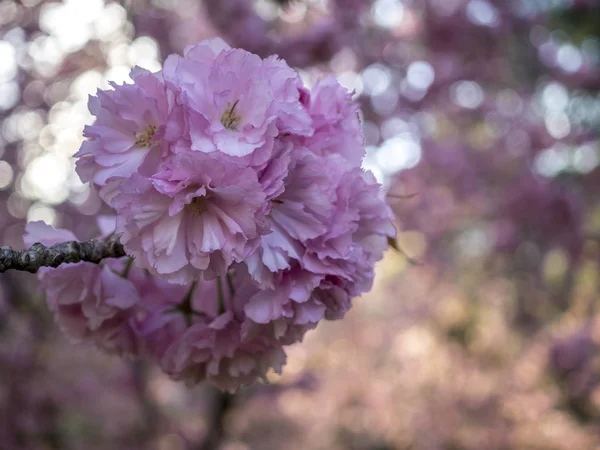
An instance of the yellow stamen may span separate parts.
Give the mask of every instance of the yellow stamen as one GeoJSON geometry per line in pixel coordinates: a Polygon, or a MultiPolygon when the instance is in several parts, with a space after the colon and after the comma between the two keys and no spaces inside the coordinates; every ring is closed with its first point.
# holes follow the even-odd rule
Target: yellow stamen
{"type": "Polygon", "coordinates": [[[149,125],[140,133],[136,137],[135,144],[140,147],[149,148],[154,145],[153,138],[158,128],[154,125],[149,125]]]}
{"type": "Polygon", "coordinates": [[[241,118],[239,115],[235,114],[235,109],[238,103],[239,103],[239,99],[234,102],[234,103],[231,107],[225,110],[221,118],[221,122],[225,128],[232,130],[236,130],[241,118]]]}

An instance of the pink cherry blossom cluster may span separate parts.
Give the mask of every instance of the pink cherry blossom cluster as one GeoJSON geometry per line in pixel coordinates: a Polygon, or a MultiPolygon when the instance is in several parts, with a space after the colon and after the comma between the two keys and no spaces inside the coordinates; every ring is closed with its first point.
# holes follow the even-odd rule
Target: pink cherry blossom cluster
{"type": "MultiPolygon", "coordinates": [[[[282,346],[297,342],[322,319],[340,319],[350,309],[352,298],[371,288],[374,266],[395,233],[391,213],[372,174],[360,169],[365,150],[357,108],[348,92],[331,77],[320,80],[311,92],[303,86],[297,73],[275,56],[263,59],[244,50],[231,48],[218,38],[186,48],[184,57],[169,55],[161,72],[151,73],[137,68],[132,71],[133,84],[117,85],[90,98],[89,108],[97,120],[83,132],[87,138],[78,154],[77,169],[81,178],[97,187],[103,200],[116,211],[116,225],[102,234],[118,233],[129,256],[101,264],[79,263],[41,271],[40,279],[61,327],[72,337],[91,340],[110,351],[154,358],[170,376],[193,383],[208,379],[222,389],[233,390],[264,376],[271,367],[279,372],[286,359],[282,346]]],[[[28,242],[76,239],[66,231],[48,232],[41,224],[29,225],[28,242]]]]}

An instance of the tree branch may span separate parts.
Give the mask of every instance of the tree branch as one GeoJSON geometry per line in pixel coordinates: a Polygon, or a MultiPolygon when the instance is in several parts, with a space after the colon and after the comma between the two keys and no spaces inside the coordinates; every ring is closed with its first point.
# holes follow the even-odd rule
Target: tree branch
{"type": "Polygon", "coordinates": [[[225,417],[234,404],[234,394],[225,393],[213,388],[212,390],[213,394],[211,409],[208,419],[208,433],[204,440],[198,448],[200,450],[214,450],[220,448],[224,442],[226,435],[225,417]]]}
{"type": "Polygon", "coordinates": [[[57,267],[64,263],[90,262],[96,264],[106,258],[116,258],[126,256],[125,251],[117,236],[105,240],[91,240],[82,242],[72,241],[56,244],[49,247],[36,242],[27,250],[15,250],[9,247],[0,247],[0,273],[13,269],[35,273],[42,267],[57,267]]]}

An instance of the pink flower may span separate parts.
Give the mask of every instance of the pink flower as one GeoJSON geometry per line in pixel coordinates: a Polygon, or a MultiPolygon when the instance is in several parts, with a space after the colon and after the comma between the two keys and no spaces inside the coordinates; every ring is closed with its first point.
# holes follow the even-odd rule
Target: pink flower
{"type": "Polygon", "coordinates": [[[292,268],[279,273],[276,286],[272,289],[260,289],[248,299],[244,307],[245,314],[253,321],[257,323],[266,324],[283,318],[287,322],[302,325],[309,323],[316,323],[323,318],[325,308],[320,305],[315,305],[310,301],[313,290],[318,287],[323,277],[301,269],[297,263],[292,268]]]}
{"type": "Polygon", "coordinates": [[[199,321],[190,326],[180,338],[172,344],[161,361],[161,365],[165,371],[176,379],[184,380],[190,384],[195,384],[206,379],[221,389],[229,391],[235,391],[243,384],[249,384],[260,378],[265,378],[267,371],[272,368],[279,373],[286,360],[286,354],[280,346],[262,339],[256,339],[250,342],[242,342],[241,337],[241,324],[234,319],[231,312],[226,312],[211,321],[199,321]]]}
{"type": "MultiPolygon", "coordinates": [[[[273,334],[271,324],[264,326],[251,322],[244,313],[244,304],[249,294],[257,290],[242,265],[237,265],[228,276],[227,280],[219,278],[208,281],[201,280],[186,288],[188,295],[159,295],[154,298],[159,302],[149,308],[149,314],[142,314],[137,327],[144,339],[150,354],[157,360],[165,372],[174,378],[192,384],[207,380],[221,389],[233,391],[243,384],[249,384],[259,378],[264,378],[267,371],[272,368],[279,372],[285,361],[285,354],[282,348],[281,335],[273,334]]],[[[157,286],[156,281],[148,278],[149,285],[157,286]]],[[[145,298],[143,308],[149,304],[145,298]]],[[[297,331],[294,337],[301,338],[297,331]]],[[[155,293],[162,289],[153,289],[155,293]]],[[[292,335],[288,333],[288,342],[292,335]]]]}
{"type": "MultiPolygon", "coordinates": [[[[254,279],[264,287],[273,288],[275,283],[274,274],[290,267],[291,260],[301,260],[305,251],[305,243],[327,232],[327,225],[330,221],[334,210],[335,186],[343,172],[339,169],[346,165],[345,160],[335,161],[325,158],[319,158],[306,149],[299,147],[292,150],[294,157],[289,164],[286,176],[282,182],[283,186],[276,191],[280,194],[272,200],[270,212],[268,216],[270,232],[262,236],[257,250],[246,259],[249,270],[254,279]]],[[[281,158],[288,158],[284,154],[281,158]]]]}
{"type": "Polygon", "coordinates": [[[231,48],[220,39],[212,39],[186,48],[183,57],[172,55],[167,58],[164,69],[164,77],[170,87],[177,91],[180,102],[186,106],[186,119],[189,129],[191,150],[208,153],[218,151],[234,157],[243,157],[255,153],[252,159],[255,164],[266,161],[272,150],[276,137],[283,133],[292,133],[303,136],[312,134],[312,122],[304,107],[299,101],[301,84],[299,76],[282,61],[273,56],[264,60],[244,50],[231,48]]]}
{"type": "Polygon", "coordinates": [[[160,74],[154,74],[139,68],[134,68],[130,74],[135,83],[119,85],[112,83],[113,90],[98,90],[96,97],[90,96],[89,109],[96,119],[93,125],[85,127],[84,136],[88,138],[75,156],[79,158],[77,162],[77,171],[83,181],[90,181],[99,188],[101,197],[110,204],[115,192],[123,181],[147,165],[150,172],[161,154],[167,151],[166,143],[181,137],[183,124],[178,114],[181,110],[175,107],[174,95],[166,87],[160,74]]]}
{"type": "Polygon", "coordinates": [[[113,200],[119,216],[119,232],[124,232],[122,241],[129,253],[136,257],[136,263],[149,270],[155,275],[180,284],[185,284],[197,279],[203,274],[209,278],[224,273],[233,261],[242,261],[252,250],[253,241],[261,231],[266,210],[265,195],[253,169],[240,169],[200,152],[191,154],[177,154],[167,163],[162,171],[151,178],[135,176],[123,185],[122,192],[113,200]]]}
{"type": "Polygon", "coordinates": [[[185,286],[169,283],[165,280],[154,277],[146,271],[131,272],[130,278],[137,288],[141,300],[136,310],[133,326],[143,345],[145,354],[158,361],[170,345],[176,339],[189,327],[189,318],[185,315],[189,312],[185,309],[191,306],[186,303],[191,286],[185,286]]]}
{"type": "Polygon", "coordinates": [[[40,283],[45,290],[48,304],[61,328],[70,337],[77,340],[92,340],[99,346],[111,352],[138,354],[138,343],[134,332],[129,325],[132,309],[140,300],[134,285],[114,272],[108,265],[103,267],[89,263],[63,264],[59,268],[43,270],[39,277],[40,283]]]}
{"type": "MultiPolygon", "coordinates": [[[[77,340],[90,340],[108,351],[120,353],[138,354],[139,344],[129,322],[134,308],[140,301],[137,290],[133,283],[120,275],[125,269],[128,258],[106,260],[103,266],[84,262],[62,265],[57,268],[42,268],[38,273],[40,284],[45,291],[47,302],[62,330],[70,337],[77,340]]],[[[66,230],[56,230],[42,222],[33,222],[26,226],[25,244],[29,245],[38,242],[49,245],[70,240],[77,240],[73,234],[66,230]]]]}
{"type": "Polygon", "coordinates": [[[363,132],[358,113],[359,108],[357,103],[352,101],[351,94],[337,82],[334,76],[329,76],[316,83],[311,94],[308,108],[314,124],[315,130],[314,134],[303,141],[303,145],[320,155],[337,154],[343,157],[355,166],[359,167],[365,153],[363,132]]]}
{"type": "Polygon", "coordinates": [[[285,191],[274,201],[270,216],[272,233],[262,236],[258,249],[246,259],[249,272],[262,288],[249,298],[244,310],[249,318],[258,323],[267,323],[282,319],[289,323],[299,325],[315,324],[325,317],[329,319],[341,318],[350,307],[352,298],[370,289],[374,275],[373,266],[382,256],[388,244],[388,238],[395,236],[391,211],[383,201],[380,189],[372,174],[353,167],[342,158],[335,154],[319,158],[310,152],[299,157],[285,181],[285,191]]]}
{"type": "Polygon", "coordinates": [[[333,284],[343,287],[351,298],[369,290],[372,284],[374,273],[374,263],[382,258],[388,244],[388,238],[395,236],[396,231],[392,221],[393,215],[390,209],[383,200],[379,185],[372,174],[356,168],[346,173],[336,191],[337,197],[336,202],[337,210],[333,220],[336,225],[330,232],[312,240],[307,246],[308,250],[303,260],[304,266],[309,271],[326,275],[330,281],[333,275],[337,281],[333,284]]]}
{"type": "Polygon", "coordinates": [[[23,238],[26,247],[30,247],[35,243],[40,243],[46,246],[51,246],[58,243],[72,241],[77,241],[77,238],[71,231],[62,229],[55,229],[42,221],[28,222],[25,228],[25,234],[23,238]]]}
{"type": "Polygon", "coordinates": [[[395,234],[392,218],[373,176],[359,168],[365,152],[357,105],[332,76],[318,82],[312,93],[302,86],[299,75],[275,56],[264,59],[240,49],[233,49],[217,38],[187,48],[183,57],[170,55],[160,74],[134,71],[134,85],[118,86],[90,101],[90,108],[97,117],[96,123],[85,131],[89,139],[79,152],[78,173],[100,187],[103,198],[117,211],[116,232],[137,266],[124,279],[123,261],[107,262],[101,267],[65,267],[45,275],[52,307],[74,333],[89,339],[105,328],[113,333],[101,343],[129,341],[128,345],[156,360],[168,375],[194,384],[204,379],[227,391],[264,377],[268,369],[280,371],[286,357],[282,347],[300,340],[323,319],[339,319],[350,309],[353,298],[371,288],[375,262],[381,258],[389,238],[395,234]]]}

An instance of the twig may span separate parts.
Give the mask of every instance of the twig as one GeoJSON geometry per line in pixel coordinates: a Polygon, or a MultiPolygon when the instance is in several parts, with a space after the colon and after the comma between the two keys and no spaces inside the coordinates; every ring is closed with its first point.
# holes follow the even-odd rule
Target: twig
{"type": "Polygon", "coordinates": [[[126,256],[125,251],[117,236],[106,241],[100,240],[91,240],[82,242],[72,241],[61,243],[49,247],[37,242],[25,250],[15,250],[9,247],[0,247],[0,273],[13,269],[35,273],[42,267],[57,267],[64,263],[90,262],[96,264],[106,258],[116,258],[126,256]]]}
{"type": "Polygon", "coordinates": [[[421,262],[411,257],[401,248],[396,240],[392,238],[388,238],[388,245],[403,256],[405,257],[409,264],[418,266],[422,266],[425,265],[421,262]]]}

